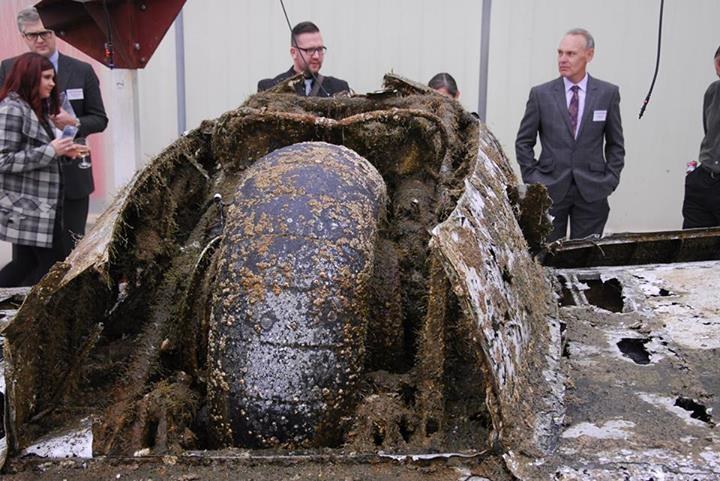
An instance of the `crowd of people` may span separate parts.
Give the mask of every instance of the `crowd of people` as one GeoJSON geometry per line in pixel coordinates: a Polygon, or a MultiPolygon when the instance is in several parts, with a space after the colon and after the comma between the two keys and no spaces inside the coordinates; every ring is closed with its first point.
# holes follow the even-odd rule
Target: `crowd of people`
{"type": "MultiPolygon", "coordinates": [[[[516,157],[524,183],[545,184],[552,200],[550,214],[553,219],[553,229],[547,241],[567,238],[584,238],[602,235],[610,210],[608,198],[618,187],[625,157],[624,140],[620,110],[619,87],[589,75],[587,68],[594,56],[595,40],[588,30],[578,28],[569,31],[562,37],[558,49],[558,68],[560,77],[532,88],[516,139],[516,157]],[[535,149],[538,137],[541,145],[540,154],[536,156],[535,149]]],[[[705,137],[702,143],[698,169],[687,176],[683,210],[684,228],[720,226],[720,139],[720,82],[716,82],[709,87],[705,96],[703,120],[705,137]]],[[[257,91],[264,91],[289,78],[302,75],[304,82],[295,84],[297,95],[327,97],[350,91],[348,83],[340,79],[320,74],[326,50],[319,28],[311,22],[301,22],[292,30],[290,38],[290,53],[293,63],[291,68],[273,78],[260,80],[257,91]]],[[[459,100],[460,91],[454,78],[449,73],[441,72],[432,77],[427,85],[443,95],[459,100]]],[[[716,68],[720,77],[720,48],[715,57],[716,68]]]]}
{"type": "MultiPolygon", "coordinates": [[[[0,270],[0,287],[28,286],[37,282],[55,262],[65,258],[86,227],[90,194],[94,187],[91,169],[84,169],[78,159],[87,153],[83,138],[104,130],[108,124],[97,77],[89,64],[57,52],[55,32],[46,29],[35,7],[22,10],[17,17],[18,31],[31,51],[0,63],[0,239],[13,243],[12,261],[0,270]]],[[[572,29],[562,37],[557,51],[559,77],[531,89],[516,139],[516,156],[524,183],[545,184],[552,200],[553,229],[548,241],[602,235],[609,213],[608,198],[619,184],[625,156],[618,87],[589,75],[586,68],[594,57],[595,40],[586,29],[572,29]],[[534,150],[539,137],[541,149],[538,156],[534,150]]],[[[720,226],[720,80],[709,86],[705,95],[703,111],[704,138],[701,145],[698,168],[687,174],[683,207],[684,228],[720,226]]],[[[277,76],[258,81],[258,93],[298,75],[304,80],[295,84],[298,96],[330,97],[350,93],[348,81],[320,73],[327,48],[319,28],[313,22],[297,23],[290,35],[291,68],[277,76]]],[[[444,71],[432,77],[427,85],[444,96],[457,100],[461,97],[456,80],[444,71]]],[[[716,72],[720,77],[720,47],[714,57],[716,72]]]]}
{"type": "Polygon", "coordinates": [[[0,65],[0,240],[12,242],[12,260],[0,270],[0,287],[30,286],[37,282],[56,261],[63,260],[73,248],[76,239],[84,235],[89,207],[89,196],[94,188],[91,168],[81,168],[81,158],[89,156],[84,140],[90,134],[103,131],[108,123],[103,104],[98,79],[90,65],[63,54],[57,50],[55,33],[45,27],[36,9],[31,7],[20,11],[17,17],[17,27],[30,52],[2,61],[0,65]]]}

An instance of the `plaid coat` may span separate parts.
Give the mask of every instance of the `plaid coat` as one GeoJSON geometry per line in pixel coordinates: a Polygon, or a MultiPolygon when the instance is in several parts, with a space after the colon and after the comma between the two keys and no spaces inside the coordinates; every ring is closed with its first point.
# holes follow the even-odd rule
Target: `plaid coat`
{"type": "Polygon", "coordinates": [[[50,143],[52,139],[41,125],[36,115],[29,105],[12,91],[0,104],[0,239],[16,244],[52,248],[54,220],[58,209],[58,201],[61,190],[61,178],[58,160],[50,143]]]}

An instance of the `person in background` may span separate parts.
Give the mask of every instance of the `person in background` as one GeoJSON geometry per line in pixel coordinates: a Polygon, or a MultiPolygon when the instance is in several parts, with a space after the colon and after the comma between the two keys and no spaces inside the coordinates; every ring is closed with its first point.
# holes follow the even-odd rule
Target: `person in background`
{"type": "MultiPolygon", "coordinates": [[[[684,200],[682,209],[683,219],[683,229],[720,226],[720,79],[710,84],[705,93],[703,105],[703,119],[704,137],[700,145],[699,166],[687,174],[685,182],[684,200]]],[[[715,53],[714,63],[716,73],[720,78],[720,46],[715,53]]]]}
{"type": "Polygon", "coordinates": [[[263,79],[258,82],[258,92],[266,90],[285,80],[300,74],[303,74],[303,82],[298,82],[296,86],[296,93],[301,96],[330,97],[342,92],[350,92],[350,87],[346,81],[334,77],[321,75],[320,70],[322,66],[327,48],[324,44],[319,28],[312,22],[305,21],[298,24],[291,31],[290,54],[294,65],[287,71],[282,73],[271,79],[263,79]]]}
{"type": "Polygon", "coordinates": [[[0,270],[0,287],[30,286],[38,282],[49,270],[52,265],[65,257],[64,235],[62,229],[62,177],[60,171],[60,156],[77,157],[81,152],[81,147],[74,143],[72,138],[56,138],[49,117],[60,113],[54,67],[48,58],[35,53],[26,53],[16,58],[0,91],[0,240],[11,242],[14,248],[14,259],[0,270]]]}
{"type": "Polygon", "coordinates": [[[431,78],[428,84],[429,87],[441,94],[459,101],[460,96],[460,92],[458,89],[455,79],[448,73],[443,72],[437,74],[431,78]]]}
{"type": "MultiPolygon", "coordinates": [[[[48,58],[55,68],[58,92],[66,98],[70,107],[60,109],[51,119],[55,127],[61,131],[66,125],[74,125],[78,127],[77,138],[85,138],[91,134],[104,131],[108,123],[100,90],[99,81],[91,65],[63,54],[57,50],[55,33],[51,30],[46,29],[37,11],[33,6],[20,11],[17,16],[17,24],[19,31],[29,50],[48,58]]],[[[73,248],[75,241],[85,233],[89,207],[89,197],[94,189],[92,168],[78,168],[79,160],[67,158],[61,164],[64,186],[63,212],[66,255],[73,248]]],[[[16,59],[12,58],[0,62],[0,86],[16,59]]]]}
{"type": "Polygon", "coordinates": [[[553,217],[553,231],[548,238],[548,243],[566,237],[569,220],[570,226],[570,238],[582,238],[602,235],[609,213],[608,197],[618,186],[625,156],[623,131],[621,122],[619,87],[592,77],[587,72],[587,64],[593,59],[595,41],[586,29],[572,29],[564,35],[557,50],[560,77],[531,89],[524,114],[516,138],[516,156],[525,184],[544,184],[553,202],[549,214],[553,217]],[[539,134],[542,152],[535,158],[534,148],[539,134]]]}

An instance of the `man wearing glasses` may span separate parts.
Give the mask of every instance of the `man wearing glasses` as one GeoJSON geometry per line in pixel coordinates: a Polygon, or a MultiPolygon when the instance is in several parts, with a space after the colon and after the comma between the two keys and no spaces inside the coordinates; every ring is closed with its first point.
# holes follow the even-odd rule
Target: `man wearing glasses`
{"type": "Polygon", "coordinates": [[[318,27],[314,23],[306,21],[298,24],[292,29],[291,38],[290,54],[293,60],[293,66],[287,71],[282,73],[271,79],[264,79],[258,82],[258,92],[266,90],[285,80],[300,74],[303,74],[303,81],[295,83],[295,89],[298,95],[305,96],[330,97],[342,92],[349,92],[350,89],[346,81],[334,77],[321,75],[320,70],[327,50],[318,27]]]}
{"type": "MultiPolygon", "coordinates": [[[[101,96],[98,79],[90,64],[59,53],[56,47],[56,37],[53,31],[45,28],[37,11],[33,6],[20,11],[17,16],[18,28],[29,50],[47,57],[55,67],[57,89],[66,99],[60,113],[52,118],[55,127],[60,130],[70,124],[78,127],[77,137],[84,138],[93,133],[102,132],[106,128],[108,121],[101,96]]],[[[84,236],[89,205],[89,195],[94,190],[94,186],[91,168],[78,168],[79,159],[66,159],[61,163],[64,193],[63,214],[66,253],[71,250],[77,238],[84,236]]],[[[14,57],[3,61],[0,65],[0,84],[1,86],[14,61],[14,57]]]]}

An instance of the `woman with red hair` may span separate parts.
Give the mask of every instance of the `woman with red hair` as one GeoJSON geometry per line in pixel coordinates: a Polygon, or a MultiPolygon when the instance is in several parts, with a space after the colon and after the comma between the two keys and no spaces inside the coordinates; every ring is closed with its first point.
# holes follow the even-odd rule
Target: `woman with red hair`
{"type": "Polygon", "coordinates": [[[72,138],[56,138],[48,116],[59,113],[58,93],[55,87],[55,70],[49,59],[36,53],[26,53],[17,58],[0,91],[0,239],[13,243],[16,250],[16,258],[0,270],[0,287],[29,286],[39,281],[56,261],[63,259],[62,214],[61,210],[62,188],[59,161],[61,156],[77,157],[80,146],[74,144],[72,138]]]}

